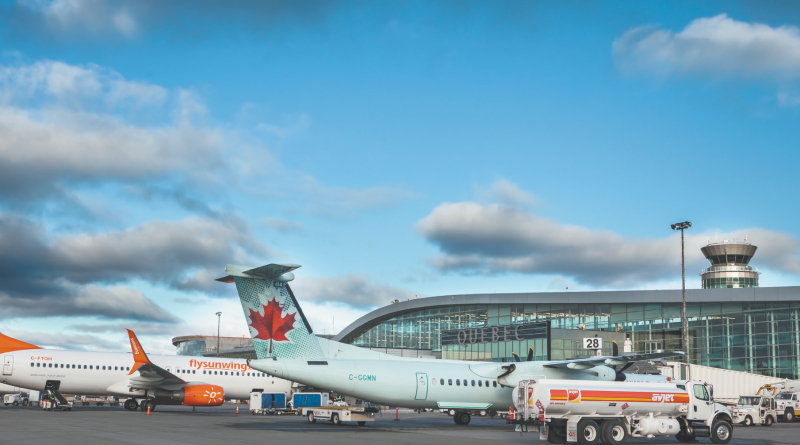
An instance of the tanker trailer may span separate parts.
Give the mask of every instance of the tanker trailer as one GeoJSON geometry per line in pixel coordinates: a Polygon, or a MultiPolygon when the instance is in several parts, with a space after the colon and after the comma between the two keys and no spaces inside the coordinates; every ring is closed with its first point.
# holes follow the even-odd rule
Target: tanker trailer
{"type": "Polygon", "coordinates": [[[678,381],[651,383],[641,383],[542,379],[521,381],[512,393],[516,409],[513,418],[508,421],[515,424],[518,431],[538,431],[541,439],[553,443],[577,442],[583,445],[595,445],[602,440],[605,445],[623,444],[629,437],[639,437],[651,439],[657,436],[675,436],[680,442],[694,442],[696,437],[708,437],[713,443],[726,444],[732,439],[731,413],[727,407],[713,402],[711,385],[700,381],[678,381]]]}

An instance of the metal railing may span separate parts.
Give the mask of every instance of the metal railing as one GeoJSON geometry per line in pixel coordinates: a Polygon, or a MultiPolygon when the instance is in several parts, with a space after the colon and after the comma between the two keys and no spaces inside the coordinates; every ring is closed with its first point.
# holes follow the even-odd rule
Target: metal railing
{"type": "Polygon", "coordinates": [[[721,266],[719,267],[703,269],[700,274],[712,272],[732,272],[739,271],[750,272],[754,272],[760,275],[760,273],[757,268],[753,268],[749,266],[721,266]]]}

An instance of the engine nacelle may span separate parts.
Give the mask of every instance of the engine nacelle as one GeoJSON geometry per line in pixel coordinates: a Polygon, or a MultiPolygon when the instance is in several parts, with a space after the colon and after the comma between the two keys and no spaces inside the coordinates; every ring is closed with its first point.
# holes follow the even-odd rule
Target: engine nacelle
{"type": "Polygon", "coordinates": [[[182,388],[178,391],[166,391],[160,390],[155,392],[156,398],[166,399],[178,402],[186,406],[219,406],[223,404],[224,400],[224,391],[221,386],[211,385],[190,385],[182,388]]]}
{"type": "Polygon", "coordinates": [[[181,388],[181,404],[188,406],[218,406],[223,404],[224,400],[224,391],[221,386],[209,385],[192,385],[181,388]]]}

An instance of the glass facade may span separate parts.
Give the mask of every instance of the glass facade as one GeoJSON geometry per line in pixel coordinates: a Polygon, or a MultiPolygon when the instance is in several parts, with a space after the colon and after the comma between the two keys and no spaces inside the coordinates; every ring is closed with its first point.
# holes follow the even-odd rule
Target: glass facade
{"type": "MultiPolygon", "coordinates": [[[[653,348],[681,351],[681,305],[677,303],[645,304],[553,304],[499,304],[469,305],[424,309],[400,315],[352,334],[344,341],[358,346],[396,348],[429,349],[442,352],[442,358],[471,360],[504,361],[512,360],[511,352],[526,355],[528,346],[533,346],[537,359],[545,359],[544,345],[515,342],[470,345],[466,348],[452,345],[442,348],[440,334],[442,330],[479,328],[549,320],[551,330],[576,330],[575,335],[552,335],[549,360],[560,360],[576,356],[575,341],[583,334],[577,330],[597,331],[606,345],[603,355],[611,355],[610,342],[623,334],[630,334],[636,352],[645,352],[653,348]]],[[[800,301],[755,303],[751,302],[699,303],[687,304],[689,343],[687,350],[691,363],[792,379],[800,379],[800,301]]]]}
{"type": "Polygon", "coordinates": [[[726,277],[722,278],[711,278],[702,280],[702,286],[704,289],[715,288],[744,288],[759,287],[759,280],[757,277],[753,278],[741,277],[726,277]]]}
{"type": "Polygon", "coordinates": [[[206,351],[206,345],[205,341],[184,341],[179,344],[177,348],[177,355],[196,356],[202,356],[206,351]]]}

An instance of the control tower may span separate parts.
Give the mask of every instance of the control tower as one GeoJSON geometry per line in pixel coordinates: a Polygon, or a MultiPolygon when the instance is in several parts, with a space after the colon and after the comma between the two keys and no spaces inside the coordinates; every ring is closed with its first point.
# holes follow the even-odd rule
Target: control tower
{"type": "Polygon", "coordinates": [[[700,249],[712,266],[699,273],[702,278],[702,285],[703,289],[714,288],[740,288],[759,287],[759,278],[760,272],[748,265],[757,250],[757,246],[747,243],[747,236],[744,242],[729,243],[726,239],[721,243],[710,243],[700,249]]]}

